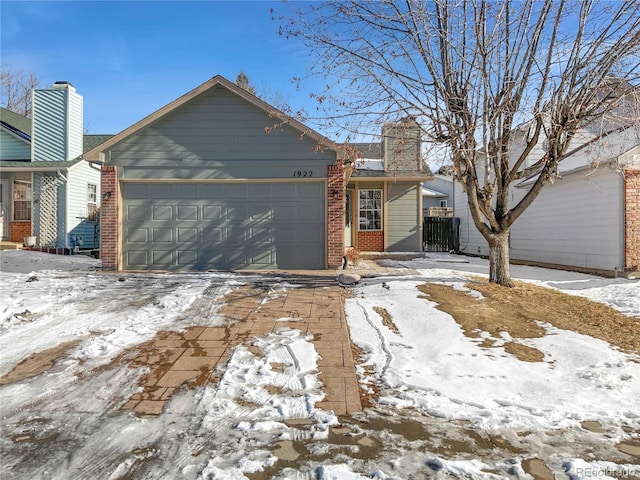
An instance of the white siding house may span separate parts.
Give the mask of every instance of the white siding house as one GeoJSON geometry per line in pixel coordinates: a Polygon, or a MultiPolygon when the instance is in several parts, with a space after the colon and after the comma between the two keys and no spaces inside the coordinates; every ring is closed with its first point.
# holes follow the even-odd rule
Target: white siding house
{"type": "MultiPolygon", "coordinates": [[[[640,131],[633,126],[600,138],[583,131],[579,141],[573,144],[570,153],[560,164],[560,178],[545,186],[534,201],[511,228],[510,243],[510,259],[542,264],[547,264],[614,273],[638,269],[639,251],[637,208],[640,192],[637,186],[640,167],[640,131]]],[[[460,217],[460,249],[462,253],[486,256],[490,253],[487,243],[475,226],[470,214],[465,192],[456,187],[455,216],[460,217]]],[[[510,196],[510,206],[515,205],[525,194],[535,178],[514,183],[510,196]]],[[[540,157],[534,151],[530,156],[530,164],[540,157]]],[[[518,153],[518,144],[513,151],[518,153]]]]}
{"type": "Polygon", "coordinates": [[[67,252],[77,248],[98,249],[98,228],[96,212],[100,205],[100,171],[83,161],[80,157],[84,149],[92,147],[111,136],[83,136],[83,99],[69,82],[56,82],[51,88],[34,90],[33,95],[33,118],[27,118],[4,109],[1,113],[0,137],[0,186],[2,227],[0,231],[3,240],[22,243],[26,237],[35,237],[35,246],[50,250],[67,252]]]}

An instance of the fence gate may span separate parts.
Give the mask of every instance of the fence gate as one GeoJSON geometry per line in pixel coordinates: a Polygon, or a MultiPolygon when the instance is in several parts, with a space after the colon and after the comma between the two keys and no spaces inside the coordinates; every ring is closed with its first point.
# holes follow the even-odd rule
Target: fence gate
{"type": "Polygon", "coordinates": [[[459,229],[460,219],[456,217],[424,217],[423,230],[423,239],[425,250],[431,252],[446,252],[459,250],[459,229]]]}

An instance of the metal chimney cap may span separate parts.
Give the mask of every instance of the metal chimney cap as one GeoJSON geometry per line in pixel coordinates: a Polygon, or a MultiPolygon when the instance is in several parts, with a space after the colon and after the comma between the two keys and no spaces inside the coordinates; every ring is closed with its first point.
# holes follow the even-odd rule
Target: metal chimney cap
{"type": "Polygon", "coordinates": [[[53,85],[52,84],[52,88],[59,88],[72,87],[73,89],[73,85],[70,82],[66,81],[55,81],[53,85]]]}

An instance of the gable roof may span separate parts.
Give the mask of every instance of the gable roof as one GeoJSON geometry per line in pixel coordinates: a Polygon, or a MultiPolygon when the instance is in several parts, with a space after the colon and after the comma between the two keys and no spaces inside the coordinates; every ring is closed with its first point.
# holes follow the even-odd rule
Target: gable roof
{"type": "Polygon", "coordinates": [[[84,134],[83,137],[83,152],[87,152],[91,150],[100,145],[115,136],[112,134],[107,135],[105,134],[84,134]]]}
{"type": "Polygon", "coordinates": [[[382,159],[382,142],[369,142],[367,143],[351,143],[345,144],[355,150],[358,158],[375,159],[382,159]]]}
{"type": "Polygon", "coordinates": [[[294,128],[303,135],[312,138],[321,146],[338,152],[339,146],[327,138],[311,129],[300,122],[260,99],[248,91],[231,82],[218,74],[199,86],[161,108],[117,134],[103,143],[86,152],[83,156],[86,161],[100,161],[100,153],[136,133],[170,113],[199,95],[217,86],[221,86],[259,108],[271,116],[278,119],[294,128]]]}
{"type": "Polygon", "coordinates": [[[0,125],[5,129],[14,135],[26,141],[30,141],[31,137],[30,135],[31,131],[31,119],[17,113],[11,111],[5,108],[0,108],[0,125]]]}

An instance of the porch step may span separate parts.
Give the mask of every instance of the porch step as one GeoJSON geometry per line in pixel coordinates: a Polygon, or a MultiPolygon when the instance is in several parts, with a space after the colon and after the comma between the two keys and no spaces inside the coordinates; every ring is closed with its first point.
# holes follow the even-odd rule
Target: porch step
{"type": "Polygon", "coordinates": [[[12,250],[23,249],[23,244],[18,242],[0,241],[0,250],[12,250]]]}

